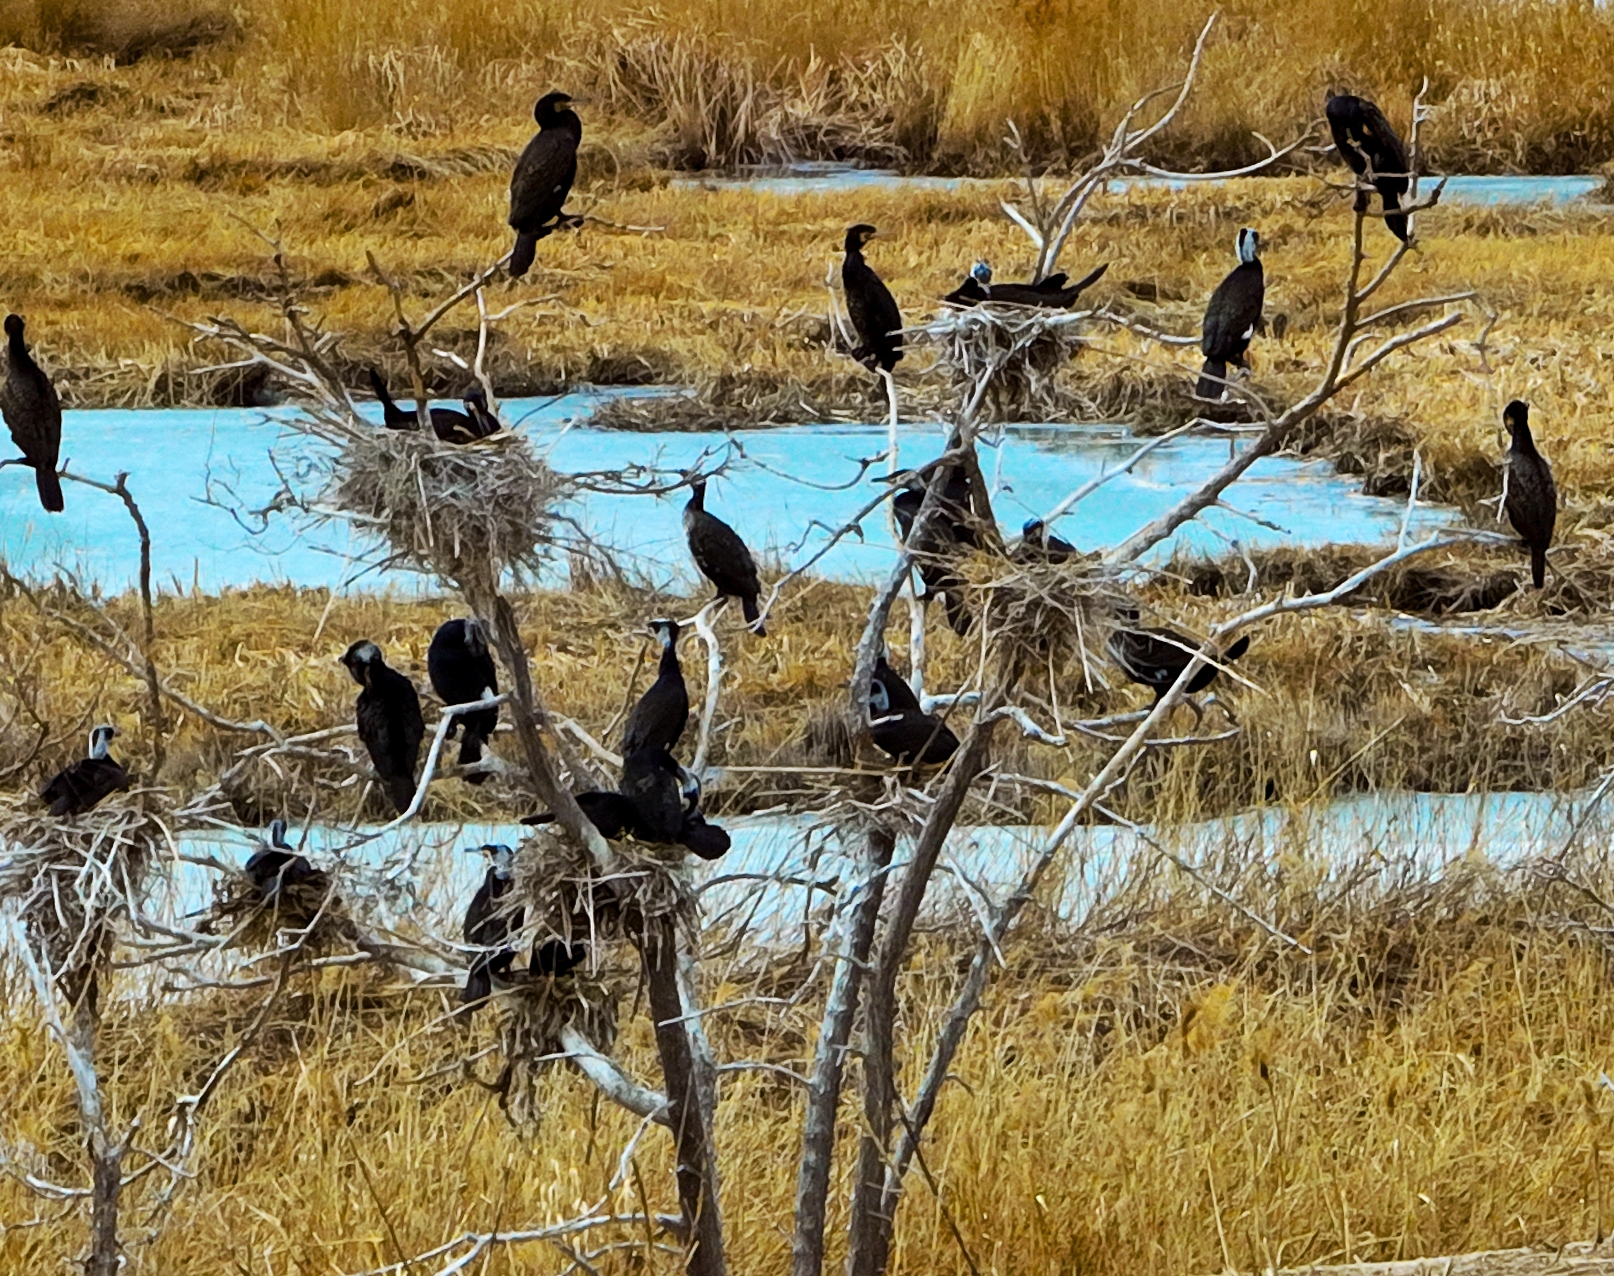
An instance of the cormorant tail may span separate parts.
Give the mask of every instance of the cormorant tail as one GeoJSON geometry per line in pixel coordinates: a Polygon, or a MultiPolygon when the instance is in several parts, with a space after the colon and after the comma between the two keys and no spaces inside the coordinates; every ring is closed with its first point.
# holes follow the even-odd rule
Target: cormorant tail
{"type": "Polygon", "coordinates": [[[1249,635],[1242,636],[1222,654],[1222,663],[1229,663],[1238,659],[1246,653],[1250,644],[1249,635]]]}
{"type": "Polygon", "coordinates": [[[1400,206],[1399,194],[1393,190],[1381,190],[1381,199],[1385,213],[1385,225],[1400,241],[1407,242],[1409,235],[1407,215],[1394,213],[1400,206]]]}
{"type": "Polygon", "coordinates": [[[750,596],[741,599],[742,610],[744,618],[749,627],[759,636],[766,636],[766,629],[761,620],[756,596],[750,596]]]}
{"type": "Polygon", "coordinates": [[[1531,547],[1531,568],[1533,584],[1537,590],[1544,588],[1546,561],[1546,553],[1545,548],[1531,547]]]}
{"type": "Polygon", "coordinates": [[[1219,360],[1207,359],[1203,365],[1201,375],[1196,388],[1196,395],[1201,398],[1219,402],[1225,395],[1227,371],[1226,362],[1219,360]]]}
{"type": "Polygon", "coordinates": [[[530,232],[518,232],[508,267],[508,272],[511,278],[519,278],[525,275],[533,264],[535,258],[537,242],[541,236],[530,232]]]}
{"type": "Polygon", "coordinates": [[[970,630],[971,618],[961,593],[955,590],[947,590],[941,594],[945,614],[949,625],[958,636],[965,636],[970,630]]]}
{"type": "MultiPolygon", "coordinates": [[[[467,727],[462,737],[458,760],[461,767],[472,766],[481,761],[484,739],[480,734],[467,727]]],[[[463,776],[467,783],[476,784],[484,783],[488,778],[487,772],[479,772],[463,776]]]]}
{"type": "Polygon", "coordinates": [[[489,965],[485,958],[479,958],[472,966],[461,996],[462,1004],[474,1007],[480,1005],[490,997],[492,991],[491,974],[489,965]]]}
{"type": "Polygon", "coordinates": [[[727,832],[719,826],[710,824],[703,819],[696,818],[687,822],[680,835],[680,842],[685,848],[701,858],[708,861],[718,859],[731,848],[731,839],[727,832]]]}
{"type": "Polygon", "coordinates": [[[399,814],[405,812],[409,807],[414,797],[416,787],[412,777],[405,775],[398,775],[391,778],[389,782],[391,800],[399,814]]]}
{"type": "Polygon", "coordinates": [[[35,469],[38,494],[43,508],[46,512],[55,513],[64,512],[63,494],[57,474],[52,468],[42,466],[35,469]]]}

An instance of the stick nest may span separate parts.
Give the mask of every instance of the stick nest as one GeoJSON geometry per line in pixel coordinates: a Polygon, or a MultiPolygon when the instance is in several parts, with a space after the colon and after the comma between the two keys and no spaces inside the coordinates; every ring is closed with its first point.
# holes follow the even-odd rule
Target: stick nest
{"type": "Polygon", "coordinates": [[[421,431],[378,430],[348,434],[337,458],[331,487],[332,501],[342,514],[376,530],[389,544],[396,564],[458,583],[484,580],[490,570],[495,578],[507,570],[532,579],[545,563],[555,545],[553,509],[563,494],[564,481],[537,456],[525,438],[506,432],[474,444],[448,445],[421,431]]]}
{"type": "Polygon", "coordinates": [[[1058,374],[1087,343],[1082,334],[1086,319],[1085,314],[1017,306],[980,305],[943,316],[922,331],[936,352],[937,367],[947,377],[959,402],[969,399],[981,378],[991,371],[982,407],[987,418],[997,420],[1054,420],[1068,414],[1073,397],[1058,381],[1058,374]]]}
{"type": "Polygon", "coordinates": [[[637,941],[655,921],[671,917],[693,941],[697,928],[697,903],[684,866],[686,853],[682,846],[661,846],[633,841],[611,843],[616,859],[608,872],[601,872],[585,849],[557,825],[544,826],[525,841],[517,856],[515,888],[530,917],[563,939],[598,946],[625,940],[637,941]]]}
{"type": "Polygon", "coordinates": [[[76,1002],[110,954],[111,922],[138,909],[147,872],[167,839],[160,812],[153,809],[151,793],[111,797],[90,814],[61,820],[42,813],[31,795],[0,802],[0,906],[15,906],[22,917],[31,946],[57,980],[69,1002],[76,1002]]]}
{"type": "Polygon", "coordinates": [[[300,946],[307,955],[316,956],[353,943],[357,932],[326,872],[318,871],[311,877],[295,883],[288,882],[266,893],[243,875],[222,877],[214,882],[214,896],[206,918],[196,927],[201,933],[233,935],[233,945],[257,952],[279,949],[283,931],[307,932],[300,946]]]}
{"type": "Polygon", "coordinates": [[[983,617],[994,642],[1020,646],[1035,654],[1038,662],[1079,657],[1085,647],[1086,659],[1101,659],[1105,641],[1114,623],[1120,591],[1113,573],[1095,555],[1054,564],[1032,547],[1021,545],[1008,558],[983,554],[972,555],[958,563],[958,575],[965,581],[971,614],[983,617]]]}

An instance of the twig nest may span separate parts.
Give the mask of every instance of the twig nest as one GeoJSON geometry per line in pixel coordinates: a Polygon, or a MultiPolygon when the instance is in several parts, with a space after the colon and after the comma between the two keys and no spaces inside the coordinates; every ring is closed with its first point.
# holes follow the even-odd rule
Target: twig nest
{"type": "Polygon", "coordinates": [[[506,431],[478,443],[450,445],[419,431],[377,429],[347,433],[336,461],[330,490],[332,502],[341,513],[385,537],[398,565],[458,582],[481,581],[488,572],[512,571],[529,578],[536,575],[554,547],[552,508],[563,493],[564,481],[537,456],[526,439],[506,431]]]}
{"type": "Polygon", "coordinates": [[[1101,659],[1107,634],[1114,622],[1118,586],[1114,574],[1093,555],[1055,563],[1031,547],[1022,544],[1007,557],[977,553],[958,563],[958,572],[966,583],[971,614],[983,618],[993,641],[1023,647],[1036,653],[1038,661],[1078,656],[1084,646],[1089,659],[1101,659]]]}
{"type": "Polygon", "coordinates": [[[615,860],[608,871],[602,871],[583,848],[558,825],[542,826],[524,842],[516,858],[515,891],[527,910],[527,917],[568,941],[585,943],[593,948],[625,940],[636,943],[653,922],[670,917],[693,938],[697,921],[697,903],[689,880],[685,848],[627,841],[611,843],[615,860]]]}
{"type": "Polygon", "coordinates": [[[326,872],[316,870],[311,877],[263,890],[244,876],[228,876],[214,882],[214,897],[205,920],[197,926],[201,933],[230,934],[235,946],[258,952],[279,948],[284,931],[307,932],[299,947],[311,957],[354,942],[357,933],[326,872]]]}
{"type": "Polygon", "coordinates": [[[993,419],[1046,420],[1066,414],[1072,397],[1057,382],[1058,374],[1086,343],[1083,333],[1087,317],[1081,313],[1016,306],[980,305],[945,314],[920,331],[935,351],[938,368],[946,374],[958,394],[968,396],[975,385],[990,372],[984,408],[993,419]]]}
{"type": "Polygon", "coordinates": [[[110,953],[109,922],[136,906],[149,868],[167,837],[158,814],[149,808],[150,793],[110,799],[86,815],[57,820],[41,811],[31,794],[0,801],[0,905],[17,907],[34,950],[57,979],[68,1001],[76,1001],[110,953]]]}

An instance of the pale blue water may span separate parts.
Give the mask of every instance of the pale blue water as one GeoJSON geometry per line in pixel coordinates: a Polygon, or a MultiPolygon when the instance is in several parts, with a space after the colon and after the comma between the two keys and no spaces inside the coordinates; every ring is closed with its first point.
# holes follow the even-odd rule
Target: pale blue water
{"type": "MultiPolygon", "coordinates": [[[[261,510],[286,487],[310,498],[319,490],[323,446],[286,427],[287,409],[72,410],[64,414],[63,460],[73,470],[109,482],[123,469],[152,530],[155,583],[165,591],[198,587],[207,592],[254,583],[415,590],[430,586],[406,573],[364,574],[373,545],[295,511],[244,519],[205,500],[261,510]]],[[[708,507],[736,526],[758,554],[792,566],[806,560],[827,538],[814,521],[835,526],[848,520],[877,490],[871,474],[857,481],[861,460],[884,452],[887,434],[882,426],[810,425],[744,432],[653,434],[597,430],[583,425],[602,395],[580,394],[545,400],[514,400],[504,405],[505,419],[528,432],[558,470],[573,473],[649,465],[674,470],[728,456],[731,468],[708,491],[708,507]],[[853,486],[828,492],[806,484],[853,486]]],[[[1380,543],[1396,536],[1404,507],[1397,501],[1367,497],[1325,463],[1271,458],[1258,462],[1227,500],[1246,516],[1215,509],[1179,534],[1181,543],[1219,556],[1233,537],[1250,546],[1380,543]]],[[[110,592],[127,588],[138,573],[138,547],[127,514],[115,497],[66,482],[67,513],[48,517],[38,507],[30,470],[0,468],[0,550],[14,570],[42,579],[62,568],[110,592]]],[[[998,482],[994,505],[1008,532],[1048,510],[1077,486],[1128,457],[1140,442],[1119,426],[1037,426],[1010,428],[983,452],[983,469],[998,482]]],[[[1111,481],[1054,526],[1058,534],[1086,549],[1113,545],[1163,511],[1225,463],[1234,444],[1224,437],[1183,438],[1162,445],[1131,473],[1111,481]]],[[[617,549],[626,566],[657,582],[695,584],[681,533],[682,491],[672,497],[583,495],[572,511],[591,538],[617,549]]],[[[845,538],[813,570],[830,578],[871,581],[888,573],[894,553],[883,513],[864,522],[865,539],[845,538]]],[[[943,448],[940,426],[904,425],[899,446],[906,465],[930,459],[943,448]]],[[[1450,513],[1426,506],[1414,514],[1415,532],[1446,522],[1450,513]]]]}
{"type": "MultiPolygon", "coordinates": [[[[827,162],[795,165],[784,168],[678,178],[672,184],[679,188],[716,190],[743,188],[785,196],[848,193],[872,189],[930,190],[956,192],[967,187],[1003,187],[1003,179],[952,178],[922,175],[906,176],[890,171],[827,162]]],[[[1458,175],[1449,177],[1441,202],[1452,205],[1565,204],[1587,197],[1604,184],[1601,175],[1539,176],[1519,175],[1458,175]]],[[[1110,182],[1111,193],[1121,193],[1133,184],[1177,189],[1206,184],[1147,178],[1126,178],[1110,182]]]]}

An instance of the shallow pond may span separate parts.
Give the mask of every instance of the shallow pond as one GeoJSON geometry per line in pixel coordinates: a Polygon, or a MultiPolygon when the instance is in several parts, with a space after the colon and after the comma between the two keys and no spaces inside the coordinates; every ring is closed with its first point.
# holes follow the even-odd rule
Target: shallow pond
{"type": "MultiPolygon", "coordinates": [[[[373,546],[351,537],[344,525],[319,526],[297,512],[273,515],[263,527],[231,511],[269,506],[283,483],[312,497],[320,482],[322,447],[284,425],[290,409],[73,410],[64,414],[64,464],[106,482],[123,470],[152,530],[155,583],[161,588],[214,590],[260,582],[371,589],[420,587],[417,577],[363,574],[373,546]]],[[[758,553],[786,566],[802,563],[824,545],[826,530],[850,519],[878,490],[860,463],[885,451],[884,426],[808,425],[740,433],[651,434],[590,429],[585,422],[602,395],[576,394],[545,400],[509,400],[504,419],[529,433],[557,470],[575,473],[650,465],[676,469],[730,455],[731,467],[708,492],[709,507],[736,526],[758,553]]],[[[1180,542],[1213,555],[1225,552],[1232,537],[1249,546],[1379,543],[1395,537],[1404,510],[1399,501],[1361,496],[1356,482],[1323,463],[1271,457],[1258,462],[1227,498],[1232,510],[1214,510],[1179,534],[1180,542]]],[[[138,543],[120,501],[81,485],[66,483],[67,513],[48,517],[38,507],[29,470],[0,468],[0,551],[15,570],[43,578],[62,568],[111,592],[129,586],[138,574],[138,543]]],[[[1119,426],[1010,426],[983,453],[983,467],[996,486],[995,508],[1009,532],[1132,455],[1140,442],[1119,426]]],[[[1098,490],[1055,526],[1058,533],[1086,549],[1114,544],[1167,509],[1226,462],[1237,440],[1215,436],[1175,438],[1098,490]]],[[[680,493],[673,497],[583,495],[572,512],[590,537],[621,552],[625,565],[656,581],[694,584],[682,540],[680,493]]],[[[888,572],[894,552],[883,515],[864,521],[864,541],[847,536],[814,569],[836,579],[873,580],[888,572]]],[[[903,425],[900,446],[905,464],[930,459],[943,447],[940,426],[903,425]]],[[[1415,531],[1447,521],[1449,512],[1427,506],[1414,512],[1415,531]]]]}
{"type": "MultiPolygon", "coordinates": [[[[952,178],[921,175],[907,176],[886,170],[860,168],[847,164],[821,163],[675,179],[674,187],[717,190],[741,188],[784,196],[847,193],[869,190],[957,191],[970,187],[1000,188],[1007,184],[1003,179],[952,178]]],[[[1455,175],[1448,178],[1441,202],[1454,205],[1529,205],[1539,203],[1562,205],[1589,198],[1604,185],[1604,178],[1596,174],[1556,176],[1504,175],[1455,175]]],[[[1133,185],[1176,189],[1219,184],[1150,178],[1126,178],[1109,183],[1111,193],[1121,193],[1133,185]]]]}

